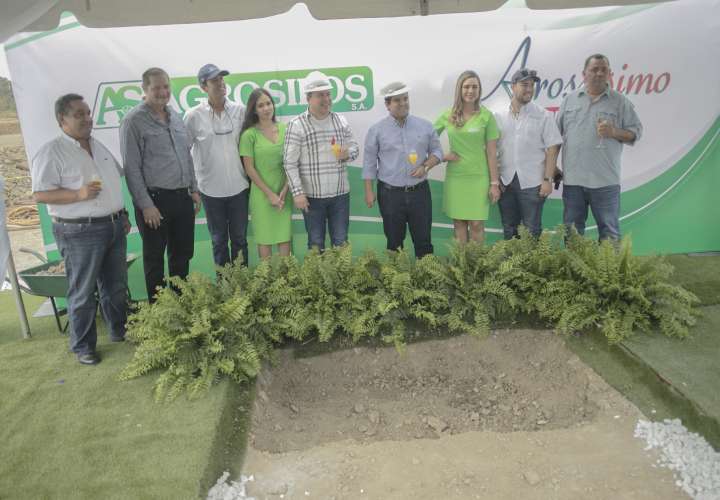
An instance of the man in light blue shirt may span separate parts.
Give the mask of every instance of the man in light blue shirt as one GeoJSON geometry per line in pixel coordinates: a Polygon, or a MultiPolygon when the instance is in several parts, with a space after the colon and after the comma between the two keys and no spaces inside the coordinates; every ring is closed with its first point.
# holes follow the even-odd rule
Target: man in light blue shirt
{"type": "Polygon", "coordinates": [[[367,133],[364,149],[363,180],[365,178],[365,202],[370,209],[374,204],[373,180],[378,180],[377,197],[389,251],[402,248],[408,226],[417,258],[434,253],[431,241],[432,213],[432,201],[427,176],[428,171],[440,162],[443,154],[439,139],[430,122],[421,118],[409,115],[409,89],[403,82],[394,82],[381,89],[389,115],[371,127],[367,133]]]}
{"type": "Polygon", "coordinates": [[[562,147],[564,222],[568,227],[575,227],[579,234],[584,234],[589,206],[597,223],[599,239],[620,239],[619,221],[621,156],[624,144],[633,145],[642,136],[642,125],[633,105],[627,97],[612,89],[608,84],[610,69],[608,57],[596,53],[586,59],[583,72],[584,86],[567,96],[560,107],[557,120],[563,139],[562,147]]]}

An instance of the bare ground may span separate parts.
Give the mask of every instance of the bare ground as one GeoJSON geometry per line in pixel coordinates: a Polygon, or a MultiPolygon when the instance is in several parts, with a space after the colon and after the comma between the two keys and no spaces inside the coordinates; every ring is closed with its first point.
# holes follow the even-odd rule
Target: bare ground
{"type": "MultiPolygon", "coordinates": [[[[12,117],[0,117],[0,173],[5,181],[5,201],[8,209],[25,204],[32,204],[30,171],[17,117],[12,117]]],[[[38,226],[29,228],[9,231],[14,261],[17,269],[21,270],[40,264],[39,260],[33,256],[18,251],[20,247],[30,248],[44,255],[44,248],[40,228],[38,226]]]]}
{"type": "Polygon", "coordinates": [[[31,249],[45,256],[45,254],[41,231],[39,227],[27,229],[10,231],[8,232],[10,239],[14,263],[18,272],[25,269],[39,265],[42,263],[39,259],[32,255],[18,251],[22,247],[31,249]]]}
{"type": "Polygon", "coordinates": [[[561,499],[683,499],[669,471],[652,467],[656,456],[644,451],[642,442],[633,438],[634,426],[641,413],[564,347],[564,343],[550,332],[526,330],[500,331],[484,340],[459,337],[413,344],[402,354],[391,348],[359,348],[298,360],[285,350],[275,370],[266,371],[259,379],[248,452],[243,466],[244,474],[255,474],[248,492],[257,498],[388,499],[554,498],[561,499]]]}

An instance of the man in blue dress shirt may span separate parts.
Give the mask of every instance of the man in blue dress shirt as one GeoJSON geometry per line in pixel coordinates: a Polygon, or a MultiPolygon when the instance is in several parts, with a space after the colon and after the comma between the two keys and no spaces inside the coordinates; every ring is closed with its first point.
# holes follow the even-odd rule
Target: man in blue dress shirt
{"type": "Polygon", "coordinates": [[[432,211],[431,191],[427,179],[428,171],[440,162],[443,154],[439,139],[430,121],[409,115],[409,89],[403,82],[394,82],[380,89],[389,115],[371,127],[367,133],[364,148],[363,178],[365,182],[365,202],[370,209],[374,204],[373,180],[377,180],[377,199],[383,221],[383,227],[387,240],[387,249],[394,250],[402,248],[408,226],[417,258],[434,253],[431,241],[432,211]]]}

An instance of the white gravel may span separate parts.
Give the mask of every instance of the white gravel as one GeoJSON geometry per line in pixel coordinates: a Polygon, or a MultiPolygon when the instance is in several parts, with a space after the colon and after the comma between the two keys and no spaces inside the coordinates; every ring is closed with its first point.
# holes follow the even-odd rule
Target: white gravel
{"type": "Polygon", "coordinates": [[[242,475],[239,482],[235,481],[227,481],[230,473],[226,471],[222,475],[216,482],[214,486],[210,489],[207,496],[207,500],[237,500],[242,499],[251,500],[255,500],[254,497],[247,496],[246,489],[246,483],[253,481],[255,477],[242,475]]]}
{"type": "Polygon", "coordinates": [[[690,432],[684,427],[679,419],[667,419],[662,422],[651,422],[639,419],[634,433],[635,437],[642,438],[647,444],[646,451],[658,447],[661,453],[658,464],[673,471],[676,481],[676,485],[692,498],[696,500],[720,500],[720,454],[711,447],[704,438],[695,433],[690,432]]]}

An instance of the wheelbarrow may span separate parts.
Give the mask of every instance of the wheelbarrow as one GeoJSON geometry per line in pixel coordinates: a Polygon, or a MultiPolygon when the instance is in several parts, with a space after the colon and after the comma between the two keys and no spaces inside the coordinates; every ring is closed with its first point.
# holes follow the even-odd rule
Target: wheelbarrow
{"type": "MultiPolygon", "coordinates": [[[[69,321],[63,326],[60,318],[67,312],[65,308],[58,308],[55,298],[67,298],[68,283],[67,276],[64,272],[46,272],[52,268],[56,268],[64,261],[60,260],[48,261],[43,255],[33,250],[24,247],[20,247],[19,251],[33,255],[40,260],[43,264],[26,269],[18,273],[18,281],[20,289],[25,292],[32,295],[46,297],[50,299],[57,326],[61,334],[67,330],[69,321]]],[[[128,269],[138,258],[137,254],[130,253],[125,256],[128,269]]],[[[128,288],[128,299],[131,300],[130,293],[128,288]]]]}

